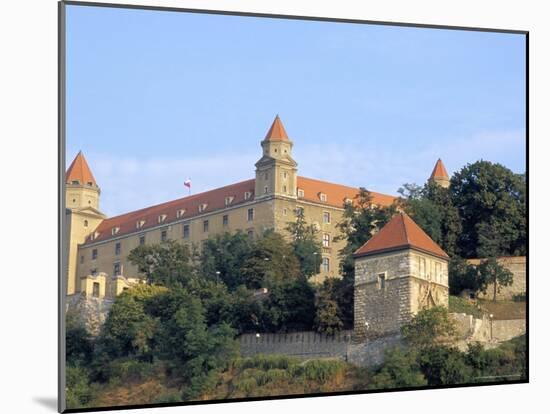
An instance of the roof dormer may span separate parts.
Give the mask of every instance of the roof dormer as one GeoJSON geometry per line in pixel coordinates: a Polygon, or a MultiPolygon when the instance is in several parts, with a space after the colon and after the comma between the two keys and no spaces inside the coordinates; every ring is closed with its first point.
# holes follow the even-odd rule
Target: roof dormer
{"type": "Polygon", "coordinates": [[[185,209],[178,209],[176,213],[176,217],[179,218],[183,217],[186,211],[185,209]]]}
{"type": "Polygon", "coordinates": [[[111,231],[112,235],[115,235],[119,233],[120,229],[120,227],[116,226],[112,228],[111,231]]]}
{"type": "Polygon", "coordinates": [[[158,216],[158,222],[159,224],[164,223],[167,217],[167,215],[166,214],[162,214],[158,216]]]}

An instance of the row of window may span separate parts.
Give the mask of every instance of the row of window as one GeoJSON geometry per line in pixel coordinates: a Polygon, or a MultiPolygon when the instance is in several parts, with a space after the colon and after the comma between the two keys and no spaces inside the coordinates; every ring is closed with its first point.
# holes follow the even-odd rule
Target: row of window
{"type": "MultiPolygon", "coordinates": [[[[183,238],[187,240],[190,236],[190,224],[183,224],[183,238]]],[[[254,208],[247,209],[247,221],[254,221],[254,208]]],[[[225,214],[222,218],[222,225],[226,228],[229,224],[229,215],[225,214]]],[[[168,240],[167,230],[161,230],[161,242],[164,242],[168,240]]],[[[209,220],[203,220],[203,232],[206,233],[209,231],[209,220]]],[[[121,243],[119,242],[115,244],[115,255],[121,255],[121,243]]],[[[96,260],[98,255],[98,249],[92,249],[91,256],[92,260],[96,260]]],[[[145,235],[141,235],[139,239],[139,245],[145,245],[145,235]]],[[[81,256],[81,264],[84,260],[84,256],[81,256]]],[[[253,236],[253,231],[249,230],[249,236],[251,232],[253,236]]]]}

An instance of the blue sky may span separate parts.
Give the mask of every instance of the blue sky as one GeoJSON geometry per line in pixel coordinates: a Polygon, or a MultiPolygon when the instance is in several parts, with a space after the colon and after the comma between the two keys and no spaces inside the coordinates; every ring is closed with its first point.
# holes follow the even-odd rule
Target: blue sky
{"type": "Polygon", "coordinates": [[[76,6],[67,6],[67,164],[82,149],[102,190],[101,209],[110,216],[187,195],[182,181],[191,177],[194,193],[254,177],[254,163],[261,157],[260,143],[278,112],[292,141],[300,175],[395,194],[402,183],[424,183],[439,156],[451,173],[480,158],[500,163],[517,172],[525,172],[525,48],[524,35],[242,17],[76,6]]]}

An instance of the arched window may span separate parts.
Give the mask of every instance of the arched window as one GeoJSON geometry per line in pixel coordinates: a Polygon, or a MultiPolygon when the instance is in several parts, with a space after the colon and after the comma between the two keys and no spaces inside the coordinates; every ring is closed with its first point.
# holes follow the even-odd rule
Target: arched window
{"type": "Polygon", "coordinates": [[[88,220],[84,220],[84,227],[88,227],[88,220]]]}

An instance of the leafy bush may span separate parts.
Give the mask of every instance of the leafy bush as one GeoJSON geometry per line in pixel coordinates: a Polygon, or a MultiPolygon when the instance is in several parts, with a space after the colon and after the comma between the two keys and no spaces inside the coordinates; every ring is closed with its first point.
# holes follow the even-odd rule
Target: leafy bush
{"type": "Polygon", "coordinates": [[[85,368],[77,366],[66,366],[66,402],[67,408],[83,408],[88,407],[94,396],[94,392],[89,382],[89,374],[85,368]]]}
{"type": "Polygon", "coordinates": [[[369,384],[369,388],[374,389],[386,389],[408,387],[415,387],[427,385],[427,381],[420,369],[420,366],[416,359],[416,353],[401,349],[396,347],[390,349],[385,352],[385,357],[383,365],[376,370],[369,384]]]}

